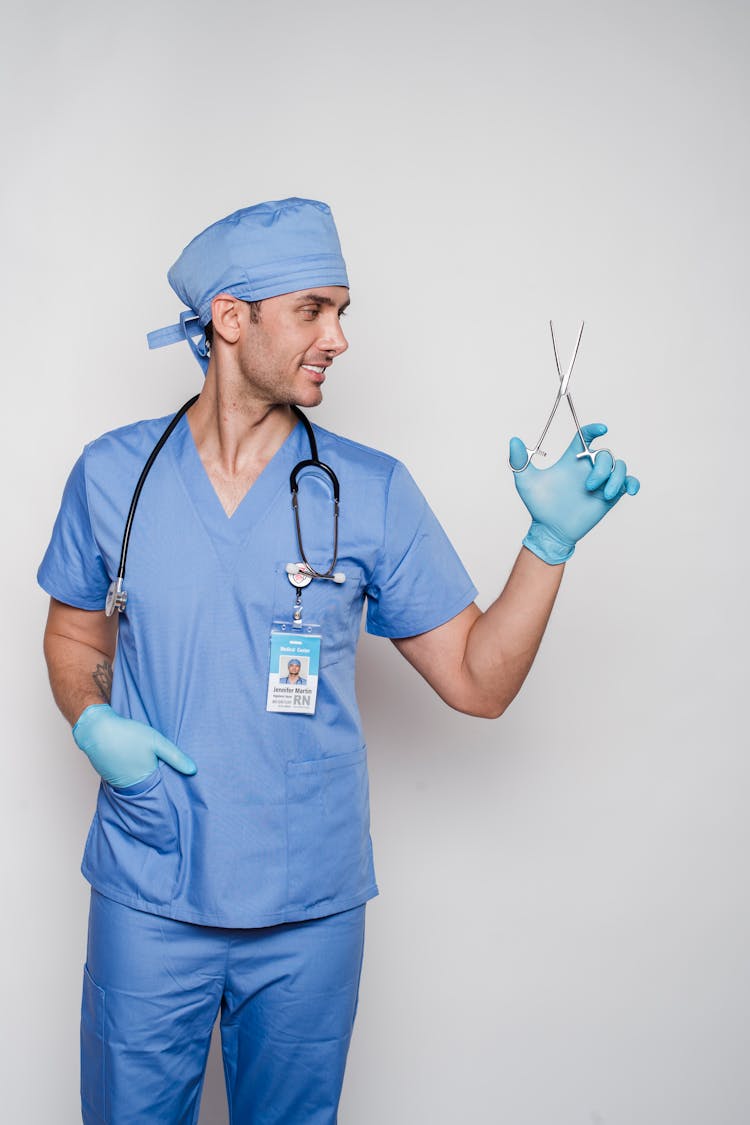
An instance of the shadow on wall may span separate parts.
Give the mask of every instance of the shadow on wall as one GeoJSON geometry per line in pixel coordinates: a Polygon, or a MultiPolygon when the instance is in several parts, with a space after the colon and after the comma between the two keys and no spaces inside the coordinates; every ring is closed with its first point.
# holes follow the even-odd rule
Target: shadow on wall
{"type": "Polygon", "coordinates": [[[228,1125],[228,1114],[218,1020],[214,1027],[201,1104],[199,1119],[199,1125],[228,1125]]]}

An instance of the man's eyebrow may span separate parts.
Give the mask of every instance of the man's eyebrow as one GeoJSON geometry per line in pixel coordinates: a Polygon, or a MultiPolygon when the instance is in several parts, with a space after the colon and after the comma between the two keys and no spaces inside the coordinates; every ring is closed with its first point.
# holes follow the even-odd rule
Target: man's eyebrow
{"type": "Polygon", "coordinates": [[[336,307],[341,311],[349,307],[351,302],[349,298],[340,306],[330,297],[314,293],[309,293],[299,298],[299,304],[308,303],[314,303],[327,306],[336,307]]]}

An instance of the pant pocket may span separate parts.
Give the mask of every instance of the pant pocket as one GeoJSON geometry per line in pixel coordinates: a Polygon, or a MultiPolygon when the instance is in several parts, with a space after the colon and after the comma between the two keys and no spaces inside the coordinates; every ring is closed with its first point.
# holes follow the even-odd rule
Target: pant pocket
{"type": "Polygon", "coordinates": [[[81,1095],[82,1117],[84,1125],[106,1125],[106,1062],[104,1033],[105,1017],[105,992],[95,983],[86,966],[84,968],[81,1019],[81,1095]]]}
{"type": "Polygon", "coordinates": [[[369,826],[369,796],[366,751],[363,747],[351,753],[307,762],[289,762],[287,768],[288,897],[290,905],[304,909],[337,910],[371,890],[374,882],[369,826]]]}

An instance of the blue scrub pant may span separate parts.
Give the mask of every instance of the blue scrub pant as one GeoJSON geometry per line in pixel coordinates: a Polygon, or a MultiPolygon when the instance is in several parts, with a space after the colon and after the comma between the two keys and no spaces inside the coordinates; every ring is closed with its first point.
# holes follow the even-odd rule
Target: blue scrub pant
{"type": "Polygon", "coordinates": [[[335,1125],[347,1053],[356,1010],[364,937],[365,905],[324,918],[257,929],[229,929],[195,925],[131,909],[92,891],[81,1023],[81,1094],[84,1125],[196,1125],[212,1028],[219,1010],[230,1123],[241,1125],[335,1125]]]}

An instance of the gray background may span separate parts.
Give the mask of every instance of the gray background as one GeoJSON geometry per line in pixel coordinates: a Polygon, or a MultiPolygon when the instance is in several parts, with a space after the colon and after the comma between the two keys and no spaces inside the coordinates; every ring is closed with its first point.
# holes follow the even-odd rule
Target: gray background
{"type": "MultiPolygon", "coordinates": [[[[3,1116],[26,1125],[77,1122],[77,1022],[88,891],[77,870],[97,783],[49,698],[40,645],[47,600],[33,582],[68,472],[84,441],[128,420],[167,413],[200,386],[200,372],[184,346],[148,355],[143,334],[175,320],[179,307],[163,276],[183,245],[206,224],[247,203],[299,193],[332,203],[352,278],[351,350],[336,366],[316,421],[404,458],[455,542],[488,605],[503,583],[528,522],[505,462],[508,436],[536,437],[557,387],[546,322],[554,317],[566,356],[580,318],[588,320],[574,382],[580,414],[611,423],[611,442],[645,484],[578,548],[531,679],[507,715],[493,724],[450,713],[386,642],[366,638],[360,656],[361,699],[371,758],[374,840],[382,897],[371,905],[361,1002],[342,1105],[342,1125],[745,1125],[750,1118],[748,937],[746,693],[745,471],[748,143],[748,7],[730,2],[415,3],[254,5],[35,3],[3,8],[3,322],[5,810],[2,818],[3,1116]]],[[[213,1053],[200,1123],[225,1122],[219,1058],[213,1053]]],[[[562,414],[551,448],[561,450],[571,427],[562,414]]]]}

